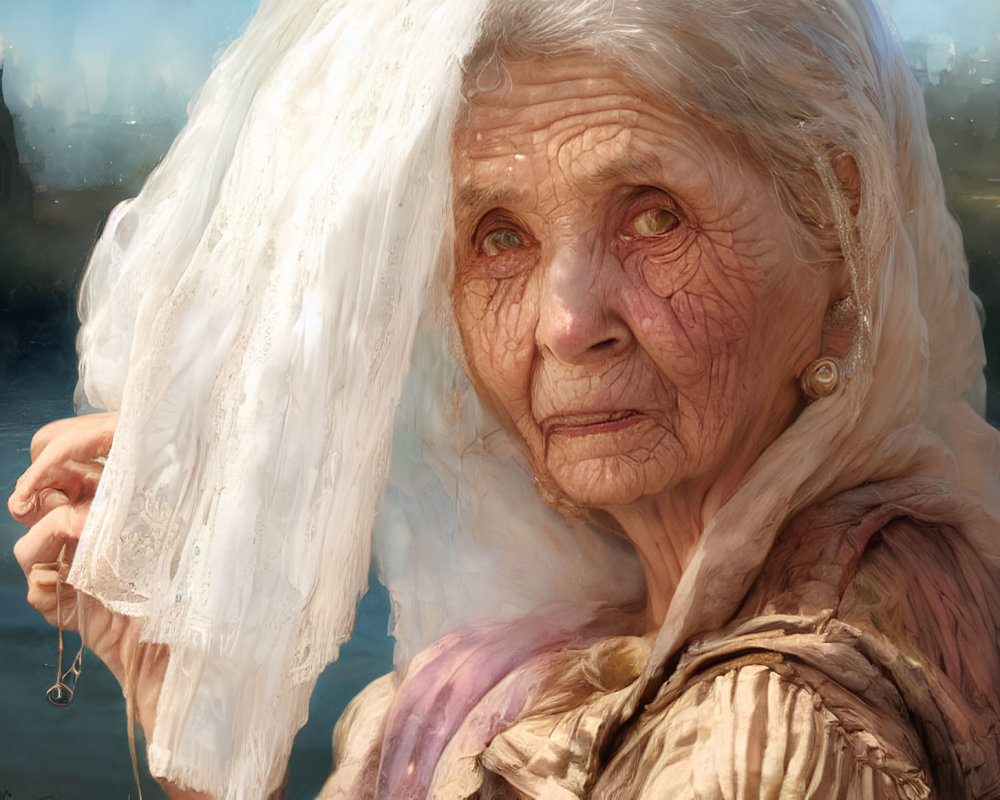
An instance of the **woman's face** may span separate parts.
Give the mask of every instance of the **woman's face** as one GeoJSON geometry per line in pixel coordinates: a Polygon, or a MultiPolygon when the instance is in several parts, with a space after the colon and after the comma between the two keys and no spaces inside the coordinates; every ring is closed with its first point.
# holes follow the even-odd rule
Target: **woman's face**
{"type": "Polygon", "coordinates": [[[485,401],[523,442],[539,481],[582,505],[609,508],[648,499],[703,502],[714,491],[731,492],[759,453],[787,426],[801,408],[796,376],[820,351],[822,320],[833,298],[831,272],[778,207],[771,181],[760,175],[715,133],[681,121],[669,108],[638,95],[615,67],[576,57],[507,65],[510,79],[494,90],[474,95],[459,122],[455,140],[454,191],[456,233],[454,307],[472,377],[485,401]]]}

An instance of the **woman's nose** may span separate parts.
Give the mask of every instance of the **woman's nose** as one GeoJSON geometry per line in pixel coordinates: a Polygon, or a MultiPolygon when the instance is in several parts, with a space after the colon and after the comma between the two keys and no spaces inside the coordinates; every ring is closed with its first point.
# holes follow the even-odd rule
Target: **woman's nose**
{"type": "Polygon", "coordinates": [[[564,247],[557,252],[542,274],[536,332],[536,340],[539,347],[565,362],[574,363],[617,354],[631,339],[631,331],[619,312],[617,300],[620,295],[620,281],[625,277],[618,266],[601,263],[599,255],[586,248],[564,247]]]}

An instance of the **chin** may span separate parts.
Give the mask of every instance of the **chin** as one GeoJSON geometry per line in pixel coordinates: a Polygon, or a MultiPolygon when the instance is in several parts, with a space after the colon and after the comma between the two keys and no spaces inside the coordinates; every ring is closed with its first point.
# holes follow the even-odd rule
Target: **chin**
{"type": "Polygon", "coordinates": [[[549,465],[550,482],[558,487],[560,493],[573,503],[579,506],[598,509],[631,504],[650,494],[659,493],[667,482],[661,474],[655,481],[648,473],[648,464],[637,463],[634,459],[620,455],[589,459],[571,464],[549,465]]]}

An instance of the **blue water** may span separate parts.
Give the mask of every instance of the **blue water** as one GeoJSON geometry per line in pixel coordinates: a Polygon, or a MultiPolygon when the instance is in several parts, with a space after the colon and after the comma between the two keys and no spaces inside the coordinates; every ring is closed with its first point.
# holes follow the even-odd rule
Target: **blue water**
{"type": "MultiPolygon", "coordinates": [[[[127,743],[124,702],[116,680],[93,655],[86,653],[75,702],[69,708],[55,708],[46,701],[45,692],[52,685],[56,671],[57,633],[24,601],[25,579],[10,550],[24,529],[4,513],[0,514],[0,800],[124,800],[137,797],[127,743]]],[[[362,601],[354,638],[343,648],[341,658],[322,675],[312,700],[309,721],[296,738],[290,766],[290,799],[301,800],[315,797],[331,768],[331,741],[333,725],[348,701],[369,681],[391,669],[392,640],[387,636],[389,605],[385,590],[376,583],[362,601]]],[[[65,352],[49,347],[21,357],[0,376],[0,491],[5,499],[29,460],[28,448],[32,432],[46,422],[72,413],[71,400],[75,366],[65,352]]],[[[140,752],[143,797],[153,799],[166,797],[149,776],[140,752]]],[[[68,660],[76,650],[78,638],[67,636],[68,660]]]]}

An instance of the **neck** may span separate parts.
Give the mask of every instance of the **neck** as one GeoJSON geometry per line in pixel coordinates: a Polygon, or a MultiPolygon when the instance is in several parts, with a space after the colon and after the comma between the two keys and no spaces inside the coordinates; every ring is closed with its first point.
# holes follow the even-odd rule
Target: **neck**
{"type": "Polygon", "coordinates": [[[721,506],[727,494],[717,487],[713,487],[706,492],[687,488],[678,488],[666,495],[648,496],[628,505],[613,506],[606,509],[620,526],[626,537],[636,548],[644,571],[647,589],[647,617],[650,628],[654,630],[662,626],[672,599],[683,572],[693,555],[705,527],[721,506]]]}

